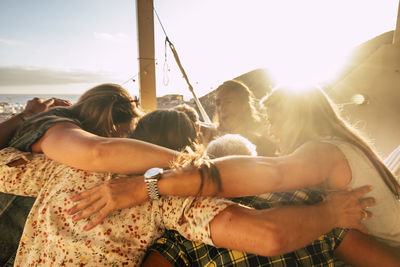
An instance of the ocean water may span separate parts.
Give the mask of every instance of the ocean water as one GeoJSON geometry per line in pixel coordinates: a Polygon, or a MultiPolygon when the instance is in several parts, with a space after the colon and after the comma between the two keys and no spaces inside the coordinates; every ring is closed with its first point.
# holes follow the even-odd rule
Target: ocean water
{"type": "Polygon", "coordinates": [[[80,95],[76,94],[66,94],[60,95],[62,94],[46,95],[37,94],[37,95],[31,94],[33,95],[25,94],[0,94],[0,103],[9,103],[21,105],[25,105],[27,101],[35,97],[37,97],[47,99],[53,97],[54,97],[71,101],[73,103],[77,102],[78,99],[80,95]]]}

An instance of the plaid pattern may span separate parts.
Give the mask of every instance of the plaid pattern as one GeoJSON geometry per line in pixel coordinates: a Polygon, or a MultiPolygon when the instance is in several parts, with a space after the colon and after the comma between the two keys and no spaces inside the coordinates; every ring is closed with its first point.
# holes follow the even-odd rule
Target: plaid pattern
{"type": "MultiPolygon", "coordinates": [[[[217,248],[197,242],[193,242],[184,238],[176,231],[169,230],[150,247],[149,246],[148,251],[155,251],[160,253],[169,261],[176,266],[182,267],[193,266],[230,266],[239,267],[262,266],[280,266],[284,267],[301,266],[334,266],[333,252],[337,248],[348,230],[336,228],[304,248],[297,250],[297,251],[274,257],[264,257],[226,249],[222,248],[217,248]]],[[[285,205],[294,205],[313,204],[322,200],[321,194],[317,192],[305,190],[280,193],[272,193],[251,197],[237,198],[231,199],[236,203],[258,209],[265,209],[285,205]]]]}

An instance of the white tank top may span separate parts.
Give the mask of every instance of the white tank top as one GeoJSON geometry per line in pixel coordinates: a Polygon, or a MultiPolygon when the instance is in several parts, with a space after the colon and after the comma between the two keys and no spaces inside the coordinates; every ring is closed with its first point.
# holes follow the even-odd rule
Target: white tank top
{"type": "Polygon", "coordinates": [[[373,196],[376,200],[376,205],[366,208],[373,213],[373,217],[363,221],[362,222],[377,239],[391,246],[400,247],[400,200],[396,199],[396,198],[385,183],[373,165],[364,153],[354,145],[337,139],[325,139],[320,141],[335,145],[341,150],[347,160],[351,170],[352,178],[350,182],[346,187],[355,188],[365,185],[373,185],[373,190],[365,196],[373,196]]]}

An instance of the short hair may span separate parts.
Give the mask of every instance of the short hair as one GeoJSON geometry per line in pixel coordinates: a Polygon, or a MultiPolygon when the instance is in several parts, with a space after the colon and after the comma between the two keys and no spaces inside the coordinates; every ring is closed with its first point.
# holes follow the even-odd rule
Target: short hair
{"type": "Polygon", "coordinates": [[[206,149],[206,153],[209,158],[217,158],[232,155],[240,155],[257,156],[256,146],[247,139],[242,136],[238,134],[227,134],[222,136],[215,139],[209,143],[206,149]]]}
{"type": "Polygon", "coordinates": [[[173,107],[173,109],[184,113],[188,116],[190,120],[191,120],[195,123],[197,123],[199,120],[199,116],[196,110],[192,107],[186,104],[180,104],[180,105],[173,107]]]}

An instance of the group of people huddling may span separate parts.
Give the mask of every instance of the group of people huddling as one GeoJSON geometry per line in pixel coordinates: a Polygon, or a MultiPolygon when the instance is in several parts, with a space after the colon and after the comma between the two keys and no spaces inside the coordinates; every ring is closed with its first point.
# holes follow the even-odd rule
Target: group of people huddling
{"type": "Polygon", "coordinates": [[[158,110],[144,114],[124,88],[115,84],[103,84],[86,91],[75,104],[58,99],[34,99],[28,102],[24,111],[1,124],[0,183],[0,259],[2,265],[27,266],[331,266],[335,264],[358,266],[400,266],[400,186],[396,177],[358,132],[341,118],[332,102],[320,88],[313,88],[299,92],[286,87],[276,88],[256,104],[249,88],[237,80],[224,82],[217,90],[216,111],[218,123],[215,128],[204,126],[193,109],[185,105],[166,110],[158,110]]]}

